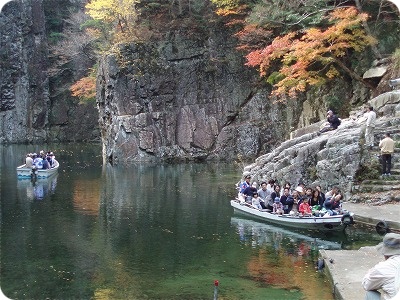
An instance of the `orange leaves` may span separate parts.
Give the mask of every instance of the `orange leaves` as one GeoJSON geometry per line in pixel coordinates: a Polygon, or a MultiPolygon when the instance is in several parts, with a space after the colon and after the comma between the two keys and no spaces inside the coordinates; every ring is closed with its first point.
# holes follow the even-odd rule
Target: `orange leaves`
{"type": "MultiPolygon", "coordinates": [[[[333,11],[329,14],[328,18],[331,23],[329,27],[323,29],[313,28],[297,32],[292,32],[283,36],[276,37],[271,44],[261,50],[259,49],[251,52],[246,56],[247,60],[247,65],[259,68],[260,76],[267,76],[272,73],[271,66],[278,66],[281,77],[274,85],[273,95],[287,95],[294,97],[296,93],[305,91],[308,86],[316,86],[324,84],[328,80],[340,75],[335,63],[339,59],[347,55],[351,52],[359,52],[376,42],[374,38],[367,35],[361,24],[369,17],[365,14],[359,14],[355,7],[350,8],[340,8],[333,11]]],[[[348,72],[348,68],[341,71],[348,72]]]]}
{"type": "Polygon", "coordinates": [[[70,89],[72,96],[77,97],[78,97],[82,100],[89,100],[95,98],[96,92],[96,79],[93,77],[88,76],[90,77],[84,77],[79,80],[70,87],[70,89]]]}

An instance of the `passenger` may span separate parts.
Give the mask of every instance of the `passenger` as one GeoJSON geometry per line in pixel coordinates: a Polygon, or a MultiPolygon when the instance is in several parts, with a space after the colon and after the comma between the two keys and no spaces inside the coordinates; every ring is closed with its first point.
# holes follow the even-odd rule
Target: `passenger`
{"type": "Polygon", "coordinates": [[[324,206],[327,211],[326,215],[329,214],[330,216],[340,214],[342,213],[342,208],[341,210],[342,204],[341,206],[341,201],[343,197],[341,193],[339,191],[339,193],[329,198],[328,197],[324,203],[324,206]]]}
{"type": "Polygon", "coordinates": [[[280,198],[280,186],[277,184],[275,184],[273,191],[268,199],[267,208],[273,210],[274,200],[276,197],[280,198]]]}
{"type": "Polygon", "coordinates": [[[43,162],[42,158],[35,153],[33,155],[33,164],[34,164],[36,169],[42,169],[43,167],[43,162]]]}
{"type": "Polygon", "coordinates": [[[275,199],[274,197],[273,212],[275,214],[277,214],[282,215],[284,212],[283,205],[280,201],[280,199],[281,198],[277,197],[275,199]]]}
{"type": "Polygon", "coordinates": [[[336,186],[335,185],[332,189],[325,194],[326,199],[331,197],[339,193],[340,193],[340,189],[336,186]]]}
{"type": "Polygon", "coordinates": [[[313,192],[312,188],[308,187],[306,188],[305,189],[305,195],[309,200],[309,205],[311,200],[312,199],[313,193],[313,192]]]}
{"type": "Polygon", "coordinates": [[[245,180],[240,184],[240,191],[239,191],[242,195],[243,193],[243,192],[246,188],[250,186],[250,183],[251,177],[252,176],[249,175],[245,176],[245,180]]]}
{"type": "Polygon", "coordinates": [[[32,154],[30,153],[29,152],[26,156],[25,163],[25,167],[27,168],[31,168],[33,167],[33,163],[32,154]]]}
{"type": "Polygon", "coordinates": [[[310,206],[308,202],[309,202],[308,198],[306,196],[303,200],[303,201],[299,206],[299,213],[304,216],[310,216],[312,215],[312,211],[310,206]]]}
{"type": "Polygon", "coordinates": [[[43,169],[50,169],[50,165],[48,161],[45,156],[46,155],[43,155],[42,160],[43,169]]]}
{"type": "Polygon", "coordinates": [[[297,216],[298,214],[298,207],[301,202],[301,200],[299,194],[299,190],[303,188],[299,187],[297,187],[296,190],[294,190],[292,194],[293,202],[292,208],[289,212],[289,214],[293,216],[297,216]]]}
{"type": "Polygon", "coordinates": [[[317,185],[316,188],[319,192],[322,199],[322,203],[324,203],[326,199],[325,200],[325,195],[322,191],[322,189],[320,185],[317,185]]]}
{"type": "Polygon", "coordinates": [[[263,209],[267,209],[267,204],[269,196],[270,198],[271,193],[267,188],[267,184],[266,182],[262,182],[261,184],[261,188],[258,191],[258,196],[260,199],[260,205],[261,205],[263,209]]]}
{"type": "Polygon", "coordinates": [[[271,194],[271,198],[274,199],[278,197],[279,199],[280,197],[280,188],[279,184],[277,184],[274,186],[274,190],[271,194]]]}
{"type": "Polygon", "coordinates": [[[268,197],[271,193],[267,188],[267,184],[265,181],[261,183],[261,187],[258,191],[258,194],[261,199],[265,202],[268,197]]]}
{"type": "Polygon", "coordinates": [[[52,152],[50,152],[50,158],[51,158],[50,162],[50,166],[53,167],[54,167],[56,163],[56,159],[54,153],[52,152]]]}
{"type": "Polygon", "coordinates": [[[327,124],[317,133],[320,134],[328,131],[335,130],[336,130],[341,123],[340,119],[334,114],[332,110],[329,110],[327,113],[327,124]]]}
{"type": "Polygon", "coordinates": [[[255,182],[253,182],[252,186],[247,187],[242,193],[247,203],[251,203],[254,193],[257,193],[257,183],[255,182]]]}
{"type": "Polygon", "coordinates": [[[318,189],[314,189],[312,193],[312,195],[310,203],[309,203],[311,207],[313,214],[313,215],[318,216],[320,216],[320,213],[323,206],[324,201],[323,200],[318,189]]]}
{"type": "Polygon", "coordinates": [[[289,189],[289,194],[291,191],[291,184],[289,182],[285,182],[285,183],[282,188],[280,193],[281,193],[282,196],[284,193],[284,189],[287,188],[289,189]]]}
{"type": "Polygon", "coordinates": [[[271,193],[274,191],[275,180],[271,179],[268,181],[267,188],[271,193]]]}
{"type": "Polygon", "coordinates": [[[261,207],[260,199],[257,192],[256,191],[253,195],[251,203],[253,207],[257,208],[258,209],[263,209],[262,205],[261,207]]]}
{"type": "Polygon", "coordinates": [[[400,285],[399,286],[400,274],[399,272],[400,268],[400,234],[394,233],[387,233],[384,237],[382,243],[378,244],[376,248],[380,254],[384,255],[384,261],[380,262],[370,269],[364,277],[361,284],[366,291],[365,299],[399,299],[400,285]],[[382,291],[382,296],[381,294],[378,290],[382,291]]]}
{"type": "Polygon", "coordinates": [[[292,196],[290,195],[290,191],[288,187],[285,187],[283,191],[283,195],[281,196],[280,201],[283,205],[285,215],[286,214],[287,214],[292,210],[294,201],[292,196]]]}

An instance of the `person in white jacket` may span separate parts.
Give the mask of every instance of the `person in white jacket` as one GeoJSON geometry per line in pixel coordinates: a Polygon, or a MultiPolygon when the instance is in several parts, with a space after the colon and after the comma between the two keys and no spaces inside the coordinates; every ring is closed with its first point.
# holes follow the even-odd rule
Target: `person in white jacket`
{"type": "Polygon", "coordinates": [[[385,260],[377,264],[367,272],[362,281],[363,288],[367,291],[365,300],[392,299],[397,296],[400,289],[400,234],[394,233],[387,233],[384,237],[382,242],[377,246],[377,250],[384,256],[385,260]]]}
{"type": "Polygon", "coordinates": [[[370,106],[366,108],[365,118],[366,116],[367,120],[366,118],[365,140],[365,145],[368,147],[373,147],[374,145],[374,131],[376,123],[376,114],[372,106],[370,106]]]}

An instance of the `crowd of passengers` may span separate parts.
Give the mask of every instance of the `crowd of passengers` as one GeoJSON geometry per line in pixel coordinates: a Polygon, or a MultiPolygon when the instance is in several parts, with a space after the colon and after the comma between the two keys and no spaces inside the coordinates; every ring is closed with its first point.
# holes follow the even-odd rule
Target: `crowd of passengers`
{"type": "Polygon", "coordinates": [[[49,169],[55,166],[56,164],[55,156],[54,155],[52,151],[44,152],[42,149],[39,154],[35,153],[28,153],[26,156],[25,163],[25,167],[35,169],[49,169]]]}
{"type": "Polygon", "coordinates": [[[307,187],[303,184],[299,184],[293,191],[289,182],[282,187],[272,179],[267,182],[262,182],[259,187],[256,181],[250,184],[251,178],[249,174],[239,186],[239,193],[238,197],[241,202],[252,206],[257,209],[269,211],[275,214],[287,214],[293,216],[331,216],[343,213],[341,202],[343,199],[343,195],[338,187],[334,187],[326,193],[321,192],[321,186],[316,186],[315,188],[307,187]]]}

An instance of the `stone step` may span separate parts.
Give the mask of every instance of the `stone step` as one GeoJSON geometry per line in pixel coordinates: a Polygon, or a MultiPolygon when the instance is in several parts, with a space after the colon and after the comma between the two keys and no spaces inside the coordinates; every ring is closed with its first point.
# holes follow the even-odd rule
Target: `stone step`
{"type": "Polygon", "coordinates": [[[392,182],[387,180],[385,184],[363,184],[356,186],[353,187],[352,191],[353,193],[364,192],[366,193],[371,192],[380,192],[387,191],[400,190],[400,182],[398,181],[394,181],[392,182]]]}
{"type": "Polygon", "coordinates": [[[380,176],[380,178],[378,179],[371,179],[362,181],[361,185],[366,184],[385,185],[392,184],[394,185],[399,184],[400,186],[400,175],[393,175],[393,172],[391,176],[380,176]]]}
{"type": "Polygon", "coordinates": [[[400,193],[399,193],[395,191],[384,191],[386,192],[366,193],[362,192],[358,193],[353,193],[347,200],[354,203],[367,203],[379,205],[389,202],[400,202],[400,193]]]}

